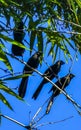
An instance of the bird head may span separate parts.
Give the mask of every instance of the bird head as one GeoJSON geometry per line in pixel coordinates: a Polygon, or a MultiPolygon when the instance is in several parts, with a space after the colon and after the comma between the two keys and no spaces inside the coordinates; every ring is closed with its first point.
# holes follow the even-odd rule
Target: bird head
{"type": "Polygon", "coordinates": [[[19,23],[18,29],[23,29],[23,25],[24,25],[22,21],[20,22],[19,23]]]}
{"type": "Polygon", "coordinates": [[[70,73],[69,75],[70,79],[74,78],[75,76],[75,75],[70,73]]]}
{"type": "Polygon", "coordinates": [[[61,65],[65,64],[65,62],[61,60],[59,60],[58,62],[57,60],[57,65],[61,65]]]}
{"type": "Polygon", "coordinates": [[[36,53],[38,57],[42,56],[42,52],[40,51],[36,52],[36,53]]]}

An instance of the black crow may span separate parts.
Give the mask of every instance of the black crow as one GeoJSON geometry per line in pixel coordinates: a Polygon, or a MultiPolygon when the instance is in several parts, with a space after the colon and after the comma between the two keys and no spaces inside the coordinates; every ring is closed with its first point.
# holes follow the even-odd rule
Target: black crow
{"type": "MultiPolygon", "coordinates": [[[[27,63],[27,65],[26,64],[23,70],[23,73],[27,74],[31,74],[35,71],[30,68],[31,66],[32,68],[36,69],[38,67],[40,60],[40,56],[43,54],[40,52],[36,52],[35,54],[30,57],[27,63]],[[27,66],[28,64],[30,67],[27,66]]],[[[25,96],[27,85],[28,80],[28,76],[23,78],[22,78],[19,88],[18,93],[19,91],[19,96],[23,98],[25,96]]]]}
{"type": "MultiPolygon", "coordinates": [[[[55,84],[60,88],[61,88],[63,91],[65,87],[66,88],[70,83],[70,81],[74,78],[72,77],[76,77],[72,74],[67,74],[67,75],[59,79],[55,84]]],[[[49,113],[53,103],[55,97],[59,95],[60,93],[60,92],[57,88],[53,86],[49,92],[53,91],[51,92],[53,92],[48,104],[46,111],[47,115],[49,113]]]]}
{"type": "MultiPolygon", "coordinates": [[[[61,66],[62,65],[65,63],[61,60],[60,60],[58,61],[53,65],[48,68],[45,72],[44,75],[46,76],[51,80],[56,77],[58,76],[56,75],[60,72],[61,66]]],[[[36,90],[32,97],[32,98],[37,99],[38,96],[42,89],[44,84],[49,83],[47,82],[50,82],[45,79],[44,78],[36,90]]]]}
{"type": "MultiPolygon", "coordinates": [[[[20,22],[18,28],[16,30],[15,28],[13,32],[14,40],[18,42],[20,42],[23,46],[22,40],[23,42],[24,37],[23,26],[24,26],[23,22],[20,22]]],[[[24,54],[25,49],[16,45],[12,44],[12,53],[17,56],[22,56],[23,52],[24,54]]]]}

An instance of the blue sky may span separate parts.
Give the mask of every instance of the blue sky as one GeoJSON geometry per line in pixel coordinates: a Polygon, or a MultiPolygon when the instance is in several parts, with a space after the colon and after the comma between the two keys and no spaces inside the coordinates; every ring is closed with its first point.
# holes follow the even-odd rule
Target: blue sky
{"type": "MultiPolygon", "coordinates": [[[[30,122],[33,116],[41,105],[44,103],[51,94],[52,93],[48,94],[48,92],[52,85],[49,83],[45,85],[44,86],[42,91],[40,95],[36,101],[35,102],[32,98],[31,99],[32,95],[42,80],[41,76],[40,76],[34,72],[32,77],[31,75],[28,82],[28,85],[27,92],[25,97],[25,99],[24,97],[25,102],[20,101],[14,97],[11,96],[5,93],[3,93],[4,95],[9,101],[14,109],[14,112],[13,112],[6,107],[2,102],[1,105],[0,104],[2,114],[6,115],[19,121],[26,125],[28,125],[30,122]],[[29,117],[29,113],[31,110],[30,119],[29,117]]],[[[49,114],[43,118],[40,122],[37,123],[37,125],[46,122],[54,122],[60,120],[62,120],[71,116],[73,116],[74,117],[70,119],[63,122],[51,125],[46,125],[42,127],[38,127],[38,129],[45,130],[43,129],[51,130],[55,129],[56,130],[61,129],[59,130],[71,129],[75,130],[80,129],[81,125],[81,118],[74,107],[71,102],[67,100],[65,96],[62,94],[60,94],[55,100],[55,101],[49,114]]],[[[80,86],[81,78],[81,67],[80,69],[81,61],[81,56],[79,53],[78,55],[78,60],[74,62],[72,69],[72,73],[75,74],[75,78],[71,81],[70,85],[66,88],[66,90],[71,97],[78,103],[81,104],[81,84],[80,86]]],[[[2,122],[0,128],[0,130],[4,130],[6,129],[11,130],[17,129],[21,130],[25,130],[26,129],[4,118],[2,118],[2,122]]],[[[9,58],[14,69],[14,72],[22,72],[24,65],[14,59],[9,58]]],[[[59,74],[59,77],[61,77],[67,74],[71,65],[71,61],[69,59],[68,62],[64,66],[63,65],[59,74]]],[[[8,86],[11,88],[18,87],[21,79],[18,79],[20,80],[10,81],[8,82],[8,86]]],[[[47,66],[43,63],[41,67],[39,65],[38,70],[43,73],[47,68],[47,66]]],[[[45,60],[47,61],[49,65],[50,65],[54,64],[52,62],[51,56],[47,57],[45,55],[45,60]]],[[[23,57],[24,61],[27,61],[29,57],[29,51],[26,51],[23,57]]],[[[46,104],[43,108],[38,117],[42,117],[40,116],[45,112],[46,104]]],[[[9,43],[5,43],[5,44],[8,48],[9,52],[11,52],[11,46],[9,43]]],[[[62,52],[61,56],[62,60],[66,61],[65,60],[62,52]]],[[[70,51],[72,52],[72,56],[74,56],[75,52],[74,53],[71,49],[70,51]]],[[[0,66],[1,68],[3,64],[1,62],[0,66]]],[[[3,74],[1,70],[0,76],[3,74]]],[[[52,80],[55,82],[56,80],[57,79],[52,80]]],[[[17,90],[14,91],[17,93],[17,90]]],[[[58,57],[57,58],[58,60],[58,57]]]]}

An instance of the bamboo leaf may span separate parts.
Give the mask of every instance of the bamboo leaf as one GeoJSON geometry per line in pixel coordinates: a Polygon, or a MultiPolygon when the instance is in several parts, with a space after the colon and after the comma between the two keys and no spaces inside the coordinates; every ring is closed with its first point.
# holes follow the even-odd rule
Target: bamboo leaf
{"type": "Polygon", "coordinates": [[[53,62],[55,61],[58,51],[58,47],[57,45],[54,51],[53,62]]]}
{"type": "Polygon", "coordinates": [[[76,2],[81,9],[81,0],[76,0],[76,2]]]}
{"type": "Polygon", "coordinates": [[[32,75],[30,74],[21,74],[23,75],[11,76],[13,77],[4,78],[3,81],[8,80],[15,80],[26,77],[32,75]]]}
{"type": "Polygon", "coordinates": [[[22,100],[22,98],[20,97],[14,92],[9,88],[6,86],[2,84],[0,84],[0,89],[9,94],[19,99],[20,100],[22,100]]]}
{"type": "Polygon", "coordinates": [[[0,1],[4,6],[8,6],[9,5],[5,2],[7,1],[1,0],[0,1]]]}
{"type": "Polygon", "coordinates": [[[9,109],[13,110],[13,109],[10,104],[4,96],[0,93],[0,99],[9,109]]]}
{"type": "Polygon", "coordinates": [[[76,11],[76,8],[73,0],[70,0],[71,3],[70,3],[73,9],[73,11],[75,15],[77,22],[78,24],[78,19],[76,11]]]}
{"type": "Polygon", "coordinates": [[[9,70],[13,72],[13,69],[6,55],[2,49],[1,48],[0,46],[0,61],[4,62],[6,66],[9,70]]]}
{"type": "Polygon", "coordinates": [[[6,41],[10,42],[10,43],[18,46],[27,50],[28,50],[30,49],[26,47],[22,44],[21,43],[14,40],[2,34],[0,34],[0,38],[4,39],[6,41]]]}

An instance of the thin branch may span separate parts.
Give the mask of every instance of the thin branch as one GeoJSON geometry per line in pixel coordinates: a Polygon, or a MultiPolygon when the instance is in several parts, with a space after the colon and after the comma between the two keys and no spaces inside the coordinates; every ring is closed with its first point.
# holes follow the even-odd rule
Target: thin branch
{"type": "Polygon", "coordinates": [[[27,126],[16,120],[8,116],[1,114],[0,115],[1,116],[19,125],[29,130],[36,129],[38,128],[36,127],[40,127],[45,125],[54,124],[58,123],[63,122],[72,118],[73,118],[73,116],[66,118],[65,119],[53,122],[48,122],[37,125],[38,126],[31,124],[32,125],[27,125],[27,126]]]}
{"type": "Polygon", "coordinates": [[[25,74],[21,72],[17,72],[12,74],[10,73],[8,74],[0,77],[0,79],[6,78],[13,75],[14,77],[14,75],[18,75],[18,76],[23,74],[25,74]]]}
{"type": "MultiPolygon", "coordinates": [[[[34,31],[42,32],[45,31],[43,32],[47,32],[51,33],[49,32],[56,33],[63,33],[70,34],[81,35],[81,33],[80,32],[70,31],[59,31],[48,29],[50,30],[46,30],[46,27],[45,30],[38,29],[34,29],[34,31]]],[[[32,31],[32,29],[26,29],[26,31],[32,31]]]]}
{"type": "Polygon", "coordinates": [[[1,114],[0,115],[1,116],[17,124],[25,128],[26,126],[20,122],[8,116],[1,114]]]}
{"type": "MultiPolygon", "coordinates": [[[[45,31],[43,32],[47,32],[51,33],[49,32],[56,33],[63,33],[70,34],[81,35],[81,33],[80,32],[70,31],[59,31],[48,29],[50,30],[44,30],[45,31]]],[[[44,31],[40,29],[38,29],[40,30],[36,29],[34,30],[40,32],[42,31],[44,31]]]]}
{"type": "Polygon", "coordinates": [[[46,112],[39,118],[38,119],[36,122],[38,122],[46,116],[46,112]]]}
{"type": "Polygon", "coordinates": [[[77,111],[80,116],[81,114],[81,112],[76,106],[75,104],[74,106],[77,111]]]}
{"type": "Polygon", "coordinates": [[[46,125],[49,125],[50,123],[50,125],[63,122],[70,119],[74,117],[75,116],[70,116],[72,117],[65,118],[65,119],[53,122],[48,122],[37,125],[36,128],[39,127],[46,125]]]}
{"type": "Polygon", "coordinates": [[[62,19],[58,17],[57,19],[59,19],[61,21],[68,23],[81,28],[81,25],[77,24],[73,22],[62,19]]]}
{"type": "MultiPolygon", "coordinates": [[[[38,115],[42,109],[45,104],[46,104],[49,99],[49,97],[43,104],[40,108],[39,106],[39,108],[33,117],[31,122],[34,122],[35,119],[38,115]]],[[[41,119],[39,119],[35,122],[37,122],[41,119]]],[[[45,114],[44,113],[44,115],[45,115],[45,114]]],[[[42,115],[42,117],[43,117],[43,116],[42,115]]]]}
{"type": "MultiPolygon", "coordinates": [[[[44,29],[46,30],[37,29],[33,29],[33,31],[44,32],[42,31],[47,32],[51,33],[49,32],[56,33],[63,33],[70,34],[81,35],[81,33],[80,32],[70,31],[58,31],[49,29],[49,31],[47,28],[47,31],[45,27],[44,29]]],[[[32,31],[32,29],[24,29],[24,31],[32,31]]],[[[11,29],[6,29],[6,31],[11,31],[15,29],[13,29],[9,28],[11,29]]],[[[80,26],[80,25],[79,24],[79,26],[80,26]]],[[[1,31],[2,31],[2,30],[1,29],[1,31]]],[[[4,31],[4,30],[3,29],[3,31],[4,31]]]]}
{"type": "Polygon", "coordinates": [[[71,67],[69,69],[69,73],[70,73],[74,64],[78,51],[78,47],[77,46],[76,51],[74,56],[72,60],[71,58],[72,62],[71,67]]]}
{"type": "Polygon", "coordinates": [[[9,73],[11,72],[7,70],[9,69],[6,69],[0,68],[0,70],[4,71],[5,73],[9,73]]]}

